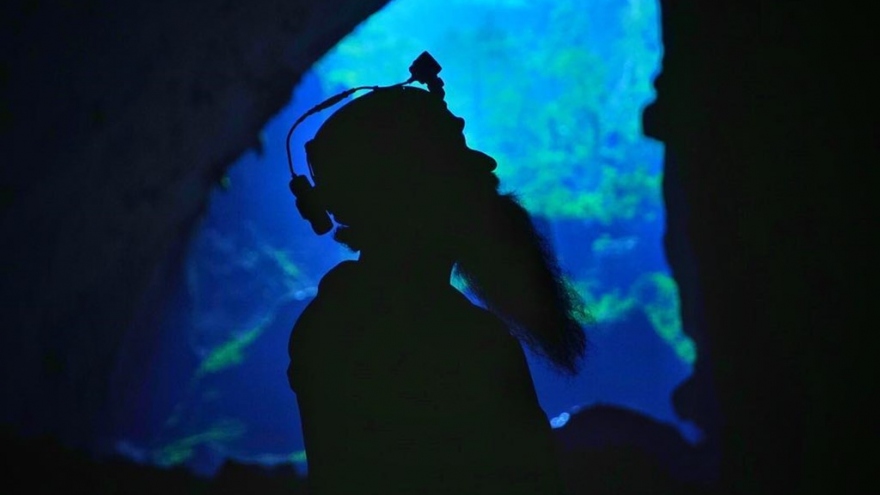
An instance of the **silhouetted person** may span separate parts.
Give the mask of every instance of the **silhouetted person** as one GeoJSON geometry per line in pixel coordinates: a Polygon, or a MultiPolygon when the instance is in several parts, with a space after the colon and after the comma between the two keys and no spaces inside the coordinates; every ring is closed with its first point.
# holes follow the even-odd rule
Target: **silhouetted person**
{"type": "Polygon", "coordinates": [[[493,158],[467,147],[463,134],[464,121],[449,112],[441,97],[424,90],[407,86],[373,91],[346,104],[329,118],[306,148],[318,195],[338,225],[334,238],[359,253],[357,261],[343,261],[323,277],[317,294],[296,323],[291,336],[289,378],[300,408],[312,494],[558,494],[563,492],[548,418],[539,404],[521,343],[525,343],[564,373],[574,374],[587,344],[581,324],[588,317],[578,297],[562,279],[554,256],[514,196],[499,193],[493,158]],[[487,309],[477,306],[449,283],[454,268],[487,309]]]}

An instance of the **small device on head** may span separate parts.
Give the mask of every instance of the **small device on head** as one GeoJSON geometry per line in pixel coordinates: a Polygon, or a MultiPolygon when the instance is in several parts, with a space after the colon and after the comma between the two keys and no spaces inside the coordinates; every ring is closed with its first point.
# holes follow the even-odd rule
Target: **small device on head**
{"type": "Polygon", "coordinates": [[[309,173],[312,182],[304,175],[298,175],[294,171],[290,149],[290,138],[295,128],[306,118],[313,114],[337,104],[357,91],[366,90],[372,91],[400,87],[416,82],[426,85],[430,93],[438,95],[441,99],[446,95],[443,86],[443,82],[438,75],[442,69],[440,65],[426,50],[417,57],[408,70],[411,76],[407,81],[389,86],[363,86],[349,89],[331,97],[316,105],[306,112],[296,120],[289,130],[286,141],[288,163],[291,175],[289,187],[296,199],[296,206],[301,216],[309,222],[314,232],[318,235],[327,234],[333,227],[333,223],[321,198],[315,182],[314,173],[309,163],[309,173]]]}
{"type": "Polygon", "coordinates": [[[446,95],[443,87],[443,81],[438,76],[442,68],[432,56],[427,52],[423,52],[412,64],[409,69],[411,76],[410,81],[415,81],[426,85],[430,92],[438,94],[442,98],[446,95]]]}

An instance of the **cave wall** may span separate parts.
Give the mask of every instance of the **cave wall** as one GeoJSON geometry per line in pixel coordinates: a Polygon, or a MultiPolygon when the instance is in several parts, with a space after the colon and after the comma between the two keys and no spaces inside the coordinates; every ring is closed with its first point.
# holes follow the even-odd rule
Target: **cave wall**
{"type": "Polygon", "coordinates": [[[0,359],[3,365],[0,422],[15,425],[26,432],[52,434],[73,445],[87,444],[101,417],[100,408],[118,347],[147,288],[173,247],[187,234],[206,204],[208,194],[230,164],[247,149],[259,147],[258,134],[267,120],[289,102],[292,89],[311,64],[387,0],[308,0],[118,2],[97,0],[51,2],[32,0],[4,2],[0,10],[0,150],[0,254],[3,264],[0,298],[3,302],[0,359]]]}
{"type": "Polygon", "coordinates": [[[666,143],[665,193],[671,216],[669,234],[686,235],[694,267],[682,258],[681,242],[666,239],[674,271],[693,275],[698,284],[702,335],[695,336],[709,364],[697,362],[695,378],[676,393],[677,406],[686,415],[700,416],[703,403],[694,397],[708,382],[715,388],[721,413],[722,473],[720,485],[727,493],[829,493],[864,484],[876,427],[862,420],[870,415],[867,399],[876,388],[871,362],[877,348],[860,335],[874,323],[867,311],[871,290],[864,287],[870,228],[868,199],[877,180],[868,179],[877,162],[876,126],[871,123],[876,108],[860,74],[865,61],[875,58],[867,18],[856,9],[843,9],[826,2],[697,2],[662,0],[664,55],[662,73],[656,81],[657,99],[643,114],[646,133],[666,143]]]}

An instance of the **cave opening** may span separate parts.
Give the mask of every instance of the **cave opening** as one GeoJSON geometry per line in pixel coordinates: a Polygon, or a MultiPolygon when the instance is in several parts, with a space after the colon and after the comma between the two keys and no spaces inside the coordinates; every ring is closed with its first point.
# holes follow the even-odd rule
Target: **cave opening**
{"type": "MultiPolygon", "coordinates": [[[[293,322],[311,298],[322,275],[335,264],[354,255],[328,237],[316,237],[296,212],[288,189],[284,137],[294,119],[316,103],[351,86],[398,83],[414,57],[426,49],[441,63],[450,110],[466,119],[469,145],[496,157],[503,188],[518,192],[553,243],[563,266],[600,322],[590,335],[594,347],[580,376],[563,380],[529,355],[539,399],[553,426],[562,429],[573,413],[596,404],[614,404],[672,425],[690,442],[701,436],[697,427],[677,415],[670,395],[691,373],[698,353],[694,342],[683,332],[678,287],[669,270],[662,240],[666,226],[662,193],[663,145],[642,134],[641,111],[654,98],[653,80],[659,71],[662,54],[658,0],[601,0],[584,5],[578,1],[397,0],[363,23],[303,76],[288,105],[264,127],[258,147],[239,158],[212,195],[207,212],[185,249],[169,300],[157,321],[159,340],[153,345],[147,369],[128,369],[122,361],[116,373],[132,377],[114,416],[126,419],[117,426],[114,448],[134,459],[163,466],[182,465],[210,475],[228,458],[270,464],[292,462],[305,469],[306,463],[295,399],[286,382],[287,340],[293,322]]],[[[305,121],[293,136],[292,151],[301,155],[304,144],[332,111],[325,111],[305,121]]]]}

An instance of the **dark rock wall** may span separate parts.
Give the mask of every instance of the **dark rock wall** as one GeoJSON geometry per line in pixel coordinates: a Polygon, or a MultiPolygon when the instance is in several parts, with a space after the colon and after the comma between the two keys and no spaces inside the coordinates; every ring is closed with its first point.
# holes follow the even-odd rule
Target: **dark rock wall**
{"type": "Polygon", "coordinates": [[[3,265],[0,293],[2,304],[2,405],[0,420],[30,431],[54,434],[73,444],[89,442],[118,346],[146,287],[172,246],[185,236],[205,205],[208,193],[231,163],[248,148],[258,146],[258,133],[266,121],[286,104],[301,73],[365,18],[388,0],[336,0],[184,1],[121,2],[96,0],[47,2],[31,0],[6,2],[0,8],[0,150],[0,253],[3,265]]]}
{"type": "MultiPolygon", "coordinates": [[[[876,155],[870,63],[875,60],[867,12],[815,2],[699,1],[662,1],[665,58],[656,103],[644,114],[647,133],[667,143],[666,193],[670,220],[668,252],[684,294],[685,327],[702,347],[697,376],[675,396],[680,412],[704,424],[718,417],[703,397],[714,386],[722,421],[716,424],[723,450],[722,487],[732,493],[845,492],[860,472],[859,454],[876,432],[857,421],[875,387],[870,320],[864,321],[871,262],[852,247],[867,244],[876,216],[866,207],[876,155]]],[[[258,132],[266,120],[286,103],[300,73],[360,21],[384,4],[384,0],[189,2],[32,1],[4,2],[0,12],[0,232],[3,393],[0,420],[27,431],[50,433],[76,445],[90,439],[122,334],[130,325],[136,306],[172,247],[185,237],[225,168],[244,150],[258,145],[258,132]]]]}
{"type": "MultiPolygon", "coordinates": [[[[731,493],[829,493],[857,486],[855,479],[863,475],[877,428],[858,421],[870,411],[867,398],[875,388],[872,361],[876,347],[860,334],[877,325],[866,312],[871,277],[864,269],[871,261],[855,246],[871,243],[867,218],[877,218],[867,199],[876,183],[867,172],[877,164],[876,127],[868,121],[877,109],[862,73],[868,60],[876,59],[867,16],[857,9],[840,9],[823,2],[684,2],[662,1],[665,58],[661,77],[656,81],[658,100],[643,114],[647,133],[666,142],[666,191],[668,204],[679,213],[670,220],[671,228],[687,235],[694,259],[703,321],[700,352],[709,357],[708,367],[698,362],[694,391],[703,383],[714,383],[722,416],[721,431],[723,469],[721,487],[731,493]]],[[[687,386],[676,394],[680,408],[692,414],[700,406],[686,392],[687,386]]],[[[676,251],[669,251],[674,267],[687,266],[676,251]]]]}

